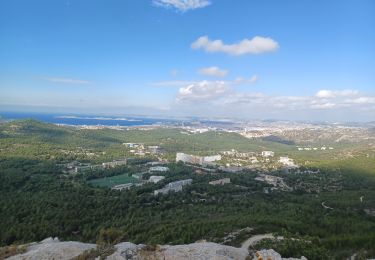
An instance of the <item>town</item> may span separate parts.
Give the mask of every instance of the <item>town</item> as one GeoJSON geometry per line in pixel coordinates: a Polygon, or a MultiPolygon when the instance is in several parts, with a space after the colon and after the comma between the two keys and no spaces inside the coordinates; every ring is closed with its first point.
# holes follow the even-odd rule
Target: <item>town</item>
{"type": "MultiPolygon", "coordinates": [[[[205,174],[214,176],[220,173],[229,173],[234,174],[248,171],[259,172],[258,176],[255,180],[263,182],[273,186],[272,188],[265,188],[264,191],[268,192],[279,189],[283,191],[289,191],[293,189],[283,182],[283,178],[271,175],[275,170],[282,170],[287,171],[300,168],[293,160],[287,156],[280,156],[276,159],[275,152],[271,151],[251,152],[240,152],[234,149],[225,151],[221,151],[219,154],[201,156],[177,152],[175,158],[175,163],[183,163],[195,169],[195,173],[200,175],[205,174]],[[267,170],[270,174],[264,174],[267,170]]],[[[129,153],[133,155],[133,158],[123,158],[99,164],[82,163],[75,161],[68,163],[59,166],[64,168],[64,172],[71,174],[78,174],[98,170],[109,170],[118,167],[125,166],[135,158],[151,158],[145,163],[140,163],[137,167],[139,172],[132,174],[121,183],[118,181],[112,181],[110,177],[104,177],[105,181],[108,182],[112,190],[122,191],[127,190],[133,187],[139,187],[145,184],[150,183],[156,184],[165,179],[165,174],[169,172],[168,164],[171,163],[165,157],[165,151],[157,145],[148,146],[142,143],[123,143],[129,153]],[[150,159],[157,159],[155,162],[150,159]]],[[[163,194],[165,195],[171,192],[182,192],[183,186],[192,184],[193,179],[183,179],[172,182],[166,183],[164,187],[159,189],[155,189],[153,193],[155,195],[163,194]]],[[[223,185],[231,182],[230,177],[219,179],[208,182],[208,184],[215,185],[223,185]]],[[[114,175],[113,179],[118,177],[114,175]]]]}

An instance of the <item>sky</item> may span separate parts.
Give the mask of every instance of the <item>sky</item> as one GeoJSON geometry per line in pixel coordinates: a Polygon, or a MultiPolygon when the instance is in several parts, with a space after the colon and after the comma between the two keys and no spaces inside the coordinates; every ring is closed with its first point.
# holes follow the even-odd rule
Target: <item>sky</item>
{"type": "Polygon", "coordinates": [[[348,121],[375,121],[375,0],[135,0],[0,0],[0,110],[123,115],[131,114],[148,115],[217,117],[222,118],[348,121]]]}

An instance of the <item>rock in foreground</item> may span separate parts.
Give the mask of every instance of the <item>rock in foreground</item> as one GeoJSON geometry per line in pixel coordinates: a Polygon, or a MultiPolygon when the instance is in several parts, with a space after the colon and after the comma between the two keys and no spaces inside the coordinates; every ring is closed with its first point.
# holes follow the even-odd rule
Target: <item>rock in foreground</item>
{"type": "MultiPolygon", "coordinates": [[[[128,242],[120,243],[114,246],[114,252],[109,255],[106,259],[111,260],[172,260],[176,259],[185,260],[191,259],[208,260],[227,260],[231,259],[235,260],[258,259],[267,253],[268,259],[277,260],[282,259],[278,253],[273,251],[273,256],[266,251],[262,252],[262,256],[258,255],[250,256],[247,249],[233,247],[204,241],[195,243],[183,245],[161,245],[153,247],[142,245],[138,245],[128,242]]],[[[56,238],[49,238],[37,243],[32,243],[27,246],[26,252],[6,258],[10,260],[41,260],[60,259],[64,260],[73,259],[84,255],[91,250],[97,249],[97,245],[78,242],[61,242],[56,238]]]]}
{"type": "Polygon", "coordinates": [[[246,249],[232,247],[209,242],[203,242],[199,243],[196,243],[184,245],[162,245],[151,249],[145,246],[132,244],[133,243],[122,243],[115,246],[117,250],[114,254],[111,255],[106,259],[115,260],[134,259],[143,260],[149,259],[154,260],[170,260],[179,259],[183,260],[194,259],[206,260],[213,259],[217,260],[238,259],[246,259],[249,255],[246,249]]]}
{"type": "Polygon", "coordinates": [[[71,242],[73,241],[65,242],[60,242],[57,238],[53,239],[54,238],[49,238],[37,243],[33,243],[29,245],[26,252],[22,254],[17,255],[7,258],[9,260],[34,260],[67,259],[71,259],[76,257],[80,255],[84,252],[88,250],[96,248],[96,244],[92,244],[77,242],[71,242]]]}

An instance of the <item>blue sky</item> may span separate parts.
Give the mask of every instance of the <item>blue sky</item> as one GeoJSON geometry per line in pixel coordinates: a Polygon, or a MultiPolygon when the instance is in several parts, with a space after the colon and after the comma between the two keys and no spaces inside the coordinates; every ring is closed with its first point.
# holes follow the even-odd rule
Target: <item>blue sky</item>
{"type": "Polygon", "coordinates": [[[324,0],[111,0],[0,0],[0,109],[72,112],[81,113],[186,115],[218,117],[343,120],[375,120],[375,2],[371,0],[324,0]]]}

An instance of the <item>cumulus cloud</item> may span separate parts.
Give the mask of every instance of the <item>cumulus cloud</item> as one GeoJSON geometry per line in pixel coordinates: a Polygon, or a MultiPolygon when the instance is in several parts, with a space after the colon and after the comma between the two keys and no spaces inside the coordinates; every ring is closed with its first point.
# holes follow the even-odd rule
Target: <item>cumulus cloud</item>
{"type": "Polygon", "coordinates": [[[91,82],[86,80],[76,79],[66,78],[52,77],[48,77],[43,79],[45,79],[45,80],[56,83],[73,84],[90,84],[91,82]]]}
{"type": "Polygon", "coordinates": [[[153,0],[154,5],[160,6],[166,8],[171,8],[184,12],[190,10],[206,7],[212,3],[208,0],[153,0]]]}
{"type": "Polygon", "coordinates": [[[203,81],[191,84],[185,87],[180,88],[177,95],[177,101],[183,102],[188,101],[211,101],[223,97],[231,92],[231,88],[226,82],[222,81],[203,81]]]}
{"type": "Polygon", "coordinates": [[[234,89],[235,81],[202,81],[180,88],[177,97],[177,101],[181,103],[194,101],[197,106],[209,106],[213,109],[215,107],[224,111],[230,110],[239,114],[245,111],[274,111],[288,113],[287,111],[309,111],[325,110],[338,111],[341,109],[349,109],[352,111],[360,111],[364,110],[368,111],[375,110],[375,96],[367,95],[355,90],[319,90],[316,95],[308,96],[297,96],[269,95],[259,92],[239,92],[234,89]]]}
{"type": "MultiPolygon", "coordinates": [[[[198,84],[204,81],[198,81],[178,80],[165,80],[167,81],[163,81],[153,82],[149,83],[150,86],[161,87],[185,87],[188,85],[194,84],[198,84]]],[[[221,82],[225,84],[230,87],[238,85],[251,84],[255,84],[259,79],[258,75],[254,75],[250,78],[248,78],[238,77],[233,80],[221,81],[216,81],[217,82],[221,82]]],[[[205,81],[210,83],[215,82],[215,81],[205,81]]]]}
{"type": "Polygon", "coordinates": [[[335,104],[334,103],[326,102],[327,103],[322,103],[312,104],[311,103],[310,108],[315,109],[329,109],[335,107],[335,104]]]}
{"type": "Polygon", "coordinates": [[[222,52],[227,54],[239,56],[239,55],[252,54],[259,54],[276,51],[279,47],[279,45],[276,41],[271,38],[267,37],[256,36],[251,39],[244,39],[237,43],[231,44],[226,44],[221,40],[211,40],[206,36],[202,36],[190,45],[192,49],[202,49],[208,52],[222,52]]]}
{"type": "Polygon", "coordinates": [[[361,96],[363,97],[358,97],[353,99],[349,99],[345,101],[348,103],[359,104],[375,104],[375,97],[371,97],[361,96]]]}
{"type": "Polygon", "coordinates": [[[179,87],[188,85],[193,84],[196,82],[194,81],[176,80],[170,80],[172,81],[167,81],[151,82],[150,84],[151,86],[160,87],[179,87]]]}
{"type": "Polygon", "coordinates": [[[212,67],[202,68],[198,71],[200,74],[210,76],[220,77],[224,77],[228,74],[228,70],[220,69],[219,67],[213,66],[212,67]]]}
{"type": "Polygon", "coordinates": [[[358,91],[351,90],[331,91],[324,90],[317,92],[321,95],[309,96],[271,96],[263,94],[251,95],[247,93],[240,93],[230,102],[233,104],[239,103],[251,105],[255,105],[260,104],[265,107],[274,108],[283,108],[287,110],[307,110],[311,109],[316,110],[318,109],[323,110],[327,110],[345,108],[352,108],[367,107],[370,105],[375,104],[375,97],[362,94],[358,91]]]}
{"type": "Polygon", "coordinates": [[[351,97],[356,96],[360,93],[358,91],[354,90],[335,90],[337,91],[331,90],[321,90],[316,93],[316,97],[321,98],[328,98],[345,97],[351,97]]]}

